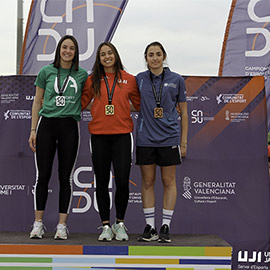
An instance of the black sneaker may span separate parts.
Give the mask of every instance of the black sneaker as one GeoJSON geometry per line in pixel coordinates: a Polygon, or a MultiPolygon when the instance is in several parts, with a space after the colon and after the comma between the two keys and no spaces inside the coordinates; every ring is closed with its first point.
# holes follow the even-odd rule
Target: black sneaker
{"type": "Polygon", "coordinates": [[[158,242],[163,243],[170,243],[171,241],[169,234],[169,229],[168,225],[164,224],[160,229],[159,237],[158,242]]]}
{"type": "Polygon", "coordinates": [[[141,241],[151,242],[149,241],[154,241],[158,240],[159,237],[157,232],[156,229],[152,228],[151,225],[147,224],[142,235],[138,238],[138,241],[143,242],[141,241]]]}

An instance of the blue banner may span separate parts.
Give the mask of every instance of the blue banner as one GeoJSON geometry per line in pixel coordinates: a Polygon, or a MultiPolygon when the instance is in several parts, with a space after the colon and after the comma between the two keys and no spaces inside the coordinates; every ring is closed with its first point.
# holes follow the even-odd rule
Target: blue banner
{"type": "Polygon", "coordinates": [[[68,34],[72,35],[78,40],[80,53],[80,66],[90,72],[95,59],[96,49],[101,42],[107,41],[111,40],[127,4],[129,0],[37,0],[33,0],[31,6],[25,34],[22,56],[21,61],[20,74],[27,74],[36,75],[43,66],[50,63],[54,60],[54,53],[58,42],[62,36],[68,34]]]}
{"type": "Polygon", "coordinates": [[[233,0],[232,3],[224,38],[223,46],[220,63],[219,74],[221,76],[264,76],[266,81],[265,84],[267,103],[268,113],[268,131],[270,131],[270,68],[270,0],[233,0]]]}

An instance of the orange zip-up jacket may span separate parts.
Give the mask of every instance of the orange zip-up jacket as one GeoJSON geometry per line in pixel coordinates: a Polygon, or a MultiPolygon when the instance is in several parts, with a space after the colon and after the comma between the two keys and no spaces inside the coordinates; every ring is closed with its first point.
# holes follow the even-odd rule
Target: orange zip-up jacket
{"type": "MultiPolygon", "coordinates": [[[[136,80],[134,76],[122,70],[121,71],[122,80],[119,78],[116,84],[112,100],[112,105],[114,105],[114,115],[105,115],[105,106],[109,104],[108,99],[108,95],[106,85],[103,77],[100,86],[101,93],[100,97],[95,97],[93,91],[91,88],[92,80],[90,75],[87,80],[84,87],[82,94],[81,100],[82,106],[83,111],[91,101],[93,99],[92,109],[91,107],[92,120],[88,124],[88,129],[91,134],[121,134],[128,133],[132,132],[133,128],[133,123],[132,119],[130,115],[130,100],[137,111],[139,111],[140,107],[140,96],[139,91],[137,87],[136,80]]],[[[106,73],[107,80],[109,85],[110,93],[112,88],[115,74],[113,73],[106,73]]]]}

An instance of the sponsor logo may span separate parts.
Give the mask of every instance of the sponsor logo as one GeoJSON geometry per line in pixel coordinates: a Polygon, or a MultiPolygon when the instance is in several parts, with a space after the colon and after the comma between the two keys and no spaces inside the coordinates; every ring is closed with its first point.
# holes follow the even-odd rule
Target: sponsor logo
{"type": "Polygon", "coordinates": [[[201,96],[200,100],[203,102],[205,101],[209,101],[211,99],[209,97],[205,96],[201,96]]]}
{"type": "Polygon", "coordinates": [[[9,94],[1,94],[0,98],[1,102],[1,104],[9,104],[18,100],[19,98],[19,93],[11,93],[9,94]]]}
{"type": "Polygon", "coordinates": [[[187,96],[186,98],[188,102],[190,102],[198,100],[200,98],[197,96],[187,96]]]}
{"type": "Polygon", "coordinates": [[[216,100],[219,105],[222,101],[222,94],[221,94],[217,96],[216,95],[216,100]]]}
{"type": "Polygon", "coordinates": [[[128,80],[123,80],[119,79],[118,81],[119,85],[120,83],[124,84],[128,84],[128,80]]]}
{"type": "Polygon", "coordinates": [[[217,105],[218,104],[222,103],[226,104],[230,103],[231,105],[231,103],[236,104],[241,103],[245,103],[247,102],[244,96],[244,94],[220,94],[216,96],[217,105]]]}
{"type": "Polygon", "coordinates": [[[27,95],[29,96],[26,96],[26,100],[33,101],[35,96],[31,95],[27,95]]]}
{"type": "MultiPolygon", "coordinates": [[[[63,88],[63,93],[65,92],[69,83],[70,82],[71,82],[69,86],[70,88],[74,88],[74,93],[77,93],[78,89],[77,83],[76,82],[74,78],[70,76],[69,75],[68,82],[66,84],[64,90],[63,88]]],[[[56,76],[55,80],[54,87],[55,92],[59,94],[58,83],[58,79],[56,76]]]]}
{"type": "Polygon", "coordinates": [[[174,83],[164,83],[164,87],[178,88],[176,87],[178,86],[174,83]]]}
{"type": "Polygon", "coordinates": [[[250,113],[248,112],[231,112],[228,110],[226,110],[225,113],[225,120],[230,122],[233,123],[237,123],[244,122],[249,119],[250,113]]]}
{"type": "Polygon", "coordinates": [[[142,204],[142,200],[141,193],[139,192],[130,192],[129,195],[129,199],[128,203],[131,204],[131,203],[136,204],[142,204]]]}
{"type": "Polygon", "coordinates": [[[235,188],[236,190],[236,182],[226,181],[193,181],[189,176],[185,176],[183,180],[183,191],[182,196],[187,200],[192,201],[197,204],[215,204],[221,201],[227,201],[230,197],[236,194],[235,188]]]}
{"type": "MultiPolygon", "coordinates": [[[[126,84],[127,85],[128,84],[128,80],[126,80],[118,79],[118,83],[121,84],[126,84]]],[[[110,79],[110,77],[108,76],[105,77],[108,79],[110,79]]],[[[101,81],[104,81],[104,79],[101,79],[101,81]]]]}
{"type": "Polygon", "coordinates": [[[25,191],[25,185],[21,185],[15,184],[12,185],[8,184],[4,184],[0,185],[0,195],[4,195],[8,196],[13,195],[14,192],[19,191],[25,191]]]}
{"type": "Polygon", "coordinates": [[[225,120],[229,121],[230,119],[230,113],[227,109],[225,112],[225,120]]]}
{"type": "Polygon", "coordinates": [[[208,115],[201,110],[192,110],[191,113],[191,123],[194,124],[201,124],[207,121],[213,121],[214,119],[215,118],[208,115]]]}
{"type": "Polygon", "coordinates": [[[245,251],[240,250],[238,253],[238,269],[256,269],[260,270],[265,269],[269,269],[267,265],[264,265],[263,267],[262,263],[269,264],[270,262],[270,253],[269,251],[265,252],[261,251],[251,251],[243,250],[245,251]],[[256,265],[257,262],[260,265],[256,265]]]}
{"type": "Polygon", "coordinates": [[[191,179],[187,176],[185,177],[184,178],[183,185],[184,193],[182,194],[185,199],[190,199],[188,200],[192,199],[192,195],[190,191],[191,189],[191,179]]]}
{"type": "Polygon", "coordinates": [[[20,120],[31,119],[31,111],[29,110],[6,110],[8,111],[4,112],[4,119],[7,120],[9,119],[14,120],[20,120]]]}

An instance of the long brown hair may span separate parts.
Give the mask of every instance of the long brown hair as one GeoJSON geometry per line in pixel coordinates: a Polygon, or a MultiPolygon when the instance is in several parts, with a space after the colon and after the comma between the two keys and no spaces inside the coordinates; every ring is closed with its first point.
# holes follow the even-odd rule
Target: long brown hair
{"type": "Polygon", "coordinates": [[[115,74],[118,78],[122,79],[121,72],[119,71],[124,70],[124,68],[120,58],[119,54],[116,48],[112,43],[108,42],[104,42],[99,45],[99,46],[96,53],[96,59],[92,69],[92,81],[91,90],[92,88],[95,95],[96,96],[100,96],[100,83],[103,76],[105,76],[104,68],[100,61],[100,52],[102,47],[106,45],[107,46],[111,48],[113,52],[115,57],[115,61],[114,68],[115,74]]]}

